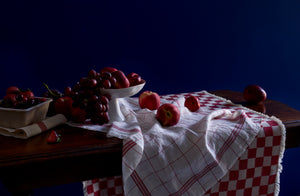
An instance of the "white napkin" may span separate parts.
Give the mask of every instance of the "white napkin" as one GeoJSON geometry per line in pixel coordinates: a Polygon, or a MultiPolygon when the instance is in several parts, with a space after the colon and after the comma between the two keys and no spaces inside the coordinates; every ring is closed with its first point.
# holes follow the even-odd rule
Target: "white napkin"
{"type": "Polygon", "coordinates": [[[26,139],[39,134],[43,132],[44,131],[48,130],[61,124],[64,124],[67,120],[64,115],[60,114],[57,114],[57,115],[50,117],[48,117],[44,120],[43,121],[32,124],[25,127],[14,129],[10,128],[0,127],[0,134],[6,136],[10,136],[23,139],[26,139]]]}

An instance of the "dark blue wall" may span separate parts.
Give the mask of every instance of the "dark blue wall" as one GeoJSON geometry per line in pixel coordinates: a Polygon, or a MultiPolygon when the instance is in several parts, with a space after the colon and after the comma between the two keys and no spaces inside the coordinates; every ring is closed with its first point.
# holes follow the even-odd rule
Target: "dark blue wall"
{"type": "MultiPolygon", "coordinates": [[[[4,95],[6,86],[16,85],[25,88],[30,88],[38,95],[45,90],[41,83],[46,82],[51,87],[63,90],[65,86],[72,85],[91,69],[99,70],[104,66],[115,66],[126,73],[133,72],[139,73],[147,82],[145,89],[155,91],[161,94],[206,90],[228,89],[238,91],[242,91],[245,86],[252,83],[260,84],[267,92],[269,98],[281,101],[295,108],[300,110],[299,98],[300,92],[298,78],[300,67],[299,51],[300,47],[300,3],[294,0],[270,1],[223,1],[219,0],[209,1],[198,0],[188,1],[171,0],[133,1],[110,0],[104,1],[94,0],[15,1],[11,0],[0,5],[0,72],[2,76],[0,86],[0,97],[4,95]]],[[[292,159],[286,159],[284,163],[289,169],[284,170],[283,177],[296,180],[295,172],[300,170],[296,167],[292,168],[286,162],[292,159]],[[289,173],[285,171],[294,171],[289,173]]],[[[285,183],[284,190],[296,190],[298,185],[285,183]]],[[[296,150],[287,152],[296,162],[300,160],[295,158],[300,153],[296,150]]]]}

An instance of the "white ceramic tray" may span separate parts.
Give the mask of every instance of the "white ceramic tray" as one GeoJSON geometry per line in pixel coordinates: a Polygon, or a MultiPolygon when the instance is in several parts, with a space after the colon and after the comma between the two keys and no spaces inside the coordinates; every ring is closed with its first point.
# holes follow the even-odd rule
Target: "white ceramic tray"
{"type": "MultiPolygon", "coordinates": [[[[20,109],[8,108],[0,107],[0,125],[1,127],[12,128],[18,128],[26,126],[33,123],[39,122],[45,119],[49,107],[49,103],[53,100],[49,98],[44,98],[47,100],[43,102],[32,107],[25,109],[20,109]]],[[[36,98],[40,98],[42,97],[38,97],[36,98]]]]}

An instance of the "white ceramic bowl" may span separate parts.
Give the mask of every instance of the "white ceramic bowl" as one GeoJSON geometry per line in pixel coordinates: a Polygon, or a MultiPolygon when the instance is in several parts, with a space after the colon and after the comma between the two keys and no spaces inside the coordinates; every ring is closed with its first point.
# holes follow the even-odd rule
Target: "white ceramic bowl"
{"type": "Polygon", "coordinates": [[[124,121],[125,119],[120,109],[118,99],[132,96],[136,94],[144,87],[145,83],[144,81],[144,83],[130,87],[126,88],[116,89],[101,89],[100,91],[102,95],[108,94],[111,98],[110,102],[109,103],[109,110],[108,110],[110,121],[109,119],[109,123],[111,123],[114,121],[124,121]]]}
{"type": "Polygon", "coordinates": [[[29,125],[33,123],[39,122],[45,119],[49,106],[50,102],[53,100],[49,98],[44,98],[47,100],[43,102],[32,107],[25,109],[17,109],[0,107],[0,125],[1,127],[12,128],[20,128],[29,125]]]}
{"type": "Polygon", "coordinates": [[[121,98],[128,97],[132,96],[136,94],[144,87],[145,83],[144,81],[144,83],[137,85],[126,88],[116,89],[104,89],[104,88],[100,90],[102,95],[106,94],[110,95],[112,99],[115,98],[121,98]]]}

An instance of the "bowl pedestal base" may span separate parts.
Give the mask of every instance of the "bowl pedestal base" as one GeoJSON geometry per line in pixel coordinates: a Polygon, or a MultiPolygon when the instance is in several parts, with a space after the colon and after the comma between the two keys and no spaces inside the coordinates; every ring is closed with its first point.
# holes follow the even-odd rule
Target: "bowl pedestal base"
{"type": "Polygon", "coordinates": [[[124,115],[122,113],[120,108],[119,101],[120,98],[112,98],[109,103],[109,119],[110,117],[109,123],[112,123],[114,121],[124,121],[125,119],[124,115]]]}

